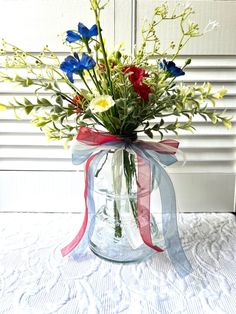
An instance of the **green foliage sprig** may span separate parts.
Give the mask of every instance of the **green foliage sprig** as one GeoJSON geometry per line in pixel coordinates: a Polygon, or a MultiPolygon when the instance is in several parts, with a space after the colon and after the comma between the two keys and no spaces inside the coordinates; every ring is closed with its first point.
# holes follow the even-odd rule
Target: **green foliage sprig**
{"type": "MultiPolygon", "coordinates": [[[[3,60],[2,65],[4,69],[0,72],[0,81],[14,83],[25,88],[34,88],[34,100],[25,97],[21,99],[14,99],[6,104],[0,104],[0,110],[9,109],[14,110],[18,119],[20,110],[31,117],[33,124],[42,129],[51,140],[65,139],[68,141],[72,140],[82,125],[90,126],[95,128],[99,126],[114,134],[135,139],[138,133],[143,132],[152,139],[156,132],[162,138],[165,133],[171,132],[177,134],[179,129],[194,131],[193,118],[197,115],[214,124],[223,123],[226,128],[231,128],[231,118],[215,109],[217,99],[223,98],[226,93],[225,88],[213,93],[210,83],[186,85],[175,79],[184,74],[192,59],[187,59],[183,67],[177,67],[173,61],[177,58],[183,48],[192,38],[204,35],[197,23],[189,21],[189,17],[194,14],[192,7],[188,6],[183,8],[179,5],[171,12],[166,3],[155,8],[151,22],[145,24],[142,30],[142,42],[139,49],[135,49],[134,55],[129,56],[120,47],[109,54],[106,48],[100,21],[100,14],[109,1],[105,2],[101,0],[90,0],[91,8],[94,13],[95,23],[90,29],[79,23],[77,31],[67,31],[65,43],[70,49],[72,54],[63,61],[57,55],[46,46],[39,55],[27,52],[3,40],[0,52],[3,60]],[[167,21],[176,23],[178,20],[181,36],[176,43],[171,41],[168,47],[163,50],[157,32],[160,23],[167,21]],[[14,69],[16,74],[10,76],[9,69],[14,69]],[[170,116],[174,116],[174,122],[168,122],[170,116]],[[155,58],[155,64],[150,62],[150,58],[155,58]],[[45,92],[51,97],[42,97],[45,92]]],[[[208,32],[214,23],[207,28],[208,32]]]]}

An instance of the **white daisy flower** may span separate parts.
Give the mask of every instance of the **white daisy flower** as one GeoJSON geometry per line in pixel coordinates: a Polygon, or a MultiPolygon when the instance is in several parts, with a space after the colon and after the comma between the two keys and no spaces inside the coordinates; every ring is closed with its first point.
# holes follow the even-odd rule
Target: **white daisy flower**
{"type": "Polygon", "coordinates": [[[111,96],[109,95],[100,95],[92,99],[92,100],[89,105],[89,109],[94,113],[98,113],[106,111],[113,106],[114,106],[115,102],[111,96]]]}

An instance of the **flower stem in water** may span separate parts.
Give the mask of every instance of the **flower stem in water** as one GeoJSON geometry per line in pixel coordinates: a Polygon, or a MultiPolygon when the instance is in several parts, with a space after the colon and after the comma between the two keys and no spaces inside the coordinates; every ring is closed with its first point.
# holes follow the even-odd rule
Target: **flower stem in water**
{"type": "Polygon", "coordinates": [[[114,212],[115,228],[115,236],[116,238],[120,238],[122,237],[122,233],[121,222],[119,212],[117,208],[116,200],[114,200],[114,212]]]}

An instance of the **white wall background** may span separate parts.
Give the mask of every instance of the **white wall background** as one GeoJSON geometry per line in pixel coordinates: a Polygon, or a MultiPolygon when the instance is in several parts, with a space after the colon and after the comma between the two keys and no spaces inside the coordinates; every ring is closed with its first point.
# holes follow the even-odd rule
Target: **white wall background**
{"type": "MultiPolygon", "coordinates": [[[[0,112],[0,211],[83,211],[83,174],[81,166],[79,173],[71,164],[69,151],[64,150],[61,142],[49,143],[39,129],[29,124],[27,118],[17,122],[11,112],[0,112]]],[[[179,140],[187,161],[185,165],[177,164],[168,169],[175,185],[179,211],[219,211],[230,212],[234,210],[236,161],[236,138],[235,115],[232,130],[227,130],[221,126],[216,127],[199,119],[195,119],[196,134],[181,132],[179,140]]],[[[191,56],[193,61],[184,78],[185,83],[210,81],[215,89],[225,86],[228,90],[228,94],[223,101],[219,101],[219,111],[226,107],[229,113],[236,114],[236,41],[235,37],[236,21],[236,1],[221,1],[206,0],[192,2],[196,12],[196,20],[202,25],[206,25],[209,20],[216,20],[220,23],[220,27],[217,31],[207,34],[204,38],[193,40],[190,46],[186,48],[180,58],[179,63],[187,56],[191,56]]],[[[28,51],[39,52],[46,43],[62,56],[66,55],[66,47],[61,44],[61,34],[81,21],[91,26],[94,22],[92,13],[89,9],[89,0],[0,0],[0,38],[4,38],[28,51]]],[[[151,17],[152,11],[157,1],[151,0],[111,0],[104,13],[102,22],[104,33],[111,48],[114,43],[125,41],[129,52],[133,45],[140,43],[140,32],[143,19],[151,17]]],[[[11,85],[0,83],[0,102],[5,102],[14,97],[33,97],[33,91],[29,89],[16,89],[11,85]]],[[[175,28],[170,28],[169,24],[160,30],[160,36],[164,44],[178,35],[175,28]]],[[[176,1],[167,1],[172,5],[176,1]]]]}

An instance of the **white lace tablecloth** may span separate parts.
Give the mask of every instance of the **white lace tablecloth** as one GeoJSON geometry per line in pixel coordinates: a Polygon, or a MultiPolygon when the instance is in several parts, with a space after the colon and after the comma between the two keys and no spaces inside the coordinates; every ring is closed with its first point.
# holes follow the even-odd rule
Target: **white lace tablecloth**
{"type": "Polygon", "coordinates": [[[196,314],[203,313],[212,314],[225,313],[236,314],[236,217],[232,214],[179,214],[179,229],[185,251],[195,270],[194,274],[184,279],[179,278],[176,274],[165,253],[156,254],[146,262],[138,264],[115,264],[100,259],[88,250],[80,259],[76,260],[70,257],[62,258],[60,254],[60,248],[75,235],[82,218],[80,214],[44,214],[0,213],[0,314],[47,314],[52,313],[65,314],[86,313],[90,314],[101,313],[108,314],[115,313],[146,314],[163,313],[196,314]]]}

